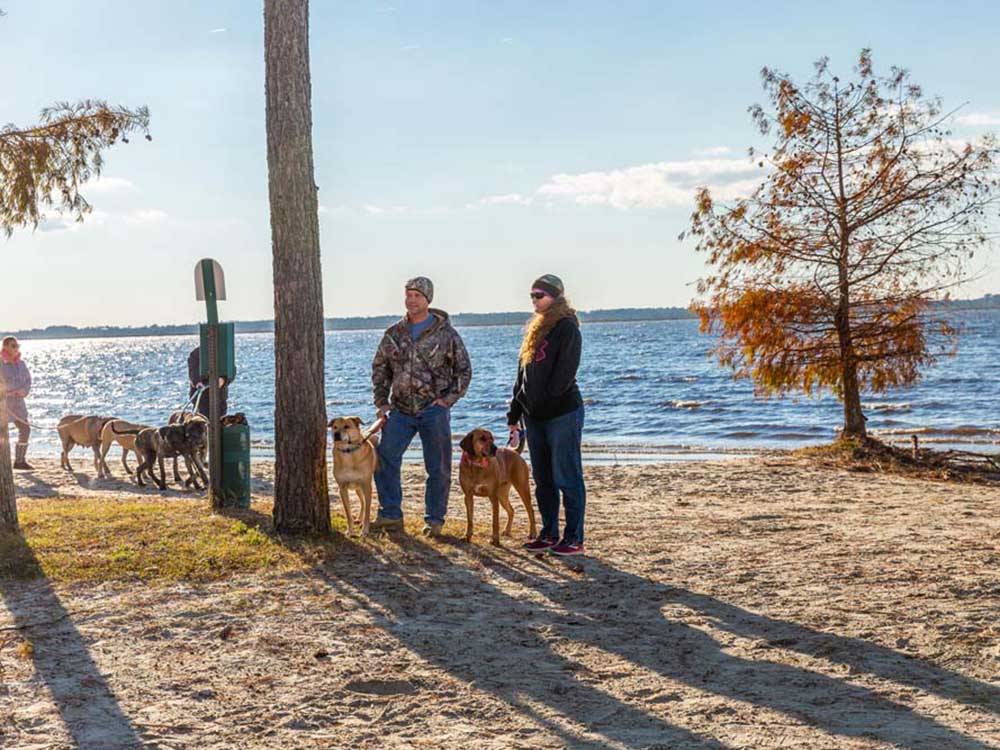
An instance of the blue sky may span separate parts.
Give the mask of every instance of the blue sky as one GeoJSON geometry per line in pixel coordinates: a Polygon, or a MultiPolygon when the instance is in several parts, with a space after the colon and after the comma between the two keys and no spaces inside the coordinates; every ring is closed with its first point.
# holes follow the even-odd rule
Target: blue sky
{"type": "MultiPolygon", "coordinates": [[[[1000,125],[999,52],[994,42],[1000,8],[995,2],[542,2],[313,2],[311,22],[315,160],[320,202],[326,315],[337,317],[400,311],[403,280],[420,272],[435,279],[439,305],[452,312],[527,309],[527,286],[540,273],[558,273],[579,308],[686,305],[704,268],[691,243],[676,240],[688,221],[690,190],[699,183],[735,191],[751,176],[741,155],[756,137],[745,109],[760,99],[759,70],[765,64],[805,77],[817,56],[830,55],[833,67],[848,73],[861,47],[873,46],[877,66],[904,65],[929,93],[941,94],[949,106],[968,103],[954,132],[967,138],[1000,125]]],[[[191,279],[197,258],[215,256],[226,268],[229,297],[222,314],[231,319],[265,318],[273,315],[265,159],[262,4],[248,0],[165,2],[0,0],[8,14],[0,23],[0,121],[28,124],[51,102],[89,97],[151,107],[153,142],[137,141],[108,151],[104,177],[86,192],[96,210],[83,226],[70,226],[54,217],[37,231],[20,231],[3,244],[4,327],[190,322],[201,317],[191,279]]],[[[984,276],[964,293],[1000,292],[996,258],[990,257],[984,276]]]]}

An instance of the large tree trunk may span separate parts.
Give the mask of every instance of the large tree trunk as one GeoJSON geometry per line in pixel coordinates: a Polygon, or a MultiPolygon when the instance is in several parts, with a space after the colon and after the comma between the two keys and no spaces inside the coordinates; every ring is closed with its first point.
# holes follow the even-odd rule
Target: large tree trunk
{"type": "Polygon", "coordinates": [[[0,532],[11,532],[16,534],[19,530],[14,483],[10,452],[10,442],[8,424],[8,415],[6,407],[6,387],[0,377],[0,532]]]}
{"type": "Polygon", "coordinates": [[[326,416],[324,378],[324,329],[317,197],[314,179],[311,131],[311,92],[308,39],[308,0],[265,0],[265,68],[267,147],[273,262],[275,318],[275,447],[274,520],[277,531],[289,533],[329,533],[330,519],[326,457],[326,416]]]}

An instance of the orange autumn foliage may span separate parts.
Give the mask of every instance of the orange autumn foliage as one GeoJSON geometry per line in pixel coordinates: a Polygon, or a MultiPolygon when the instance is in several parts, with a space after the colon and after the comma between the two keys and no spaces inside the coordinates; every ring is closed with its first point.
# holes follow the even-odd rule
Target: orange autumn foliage
{"type": "Polygon", "coordinates": [[[953,144],[939,100],[925,98],[906,71],[894,67],[887,76],[875,76],[869,50],[862,51],[855,69],[856,79],[846,85],[828,71],[825,58],[817,62],[815,77],[800,87],[786,75],[765,68],[761,75],[770,106],[756,105],[749,110],[762,135],[775,134],[774,150],[759,160],[768,168],[767,177],[751,195],[726,206],[717,205],[706,187],[698,191],[690,229],[712,270],[699,284],[699,298],[693,305],[704,329],[720,335],[716,355],[740,377],[751,377],[762,395],[830,390],[844,401],[844,434],[866,435],[860,394],[913,384],[937,357],[955,352],[957,330],[937,313],[932,303],[969,278],[974,251],[992,243],[987,228],[998,196],[996,141],[989,135],[974,143],[953,144]]]}

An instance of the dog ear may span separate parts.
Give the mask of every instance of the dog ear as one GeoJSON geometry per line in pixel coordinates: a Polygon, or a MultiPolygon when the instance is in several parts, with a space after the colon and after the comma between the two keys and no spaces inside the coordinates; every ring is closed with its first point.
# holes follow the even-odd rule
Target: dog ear
{"type": "Polygon", "coordinates": [[[471,456],[475,455],[473,443],[474,430],[465,436],[460,443],[460,446],[465,453],[471,456]]]}
{"type": "Polygon", "coordinates": [[[326,425],[330,428],[333,428],[336,418],[329,420],[328,425],[326,425]]]}
{"type": "Polygon", "coordinates": [[[364,420],[359,417],[355,416],[354,417],[350,417],[351,421],[353,421],[358,428],[365,424],[364,420]]]}

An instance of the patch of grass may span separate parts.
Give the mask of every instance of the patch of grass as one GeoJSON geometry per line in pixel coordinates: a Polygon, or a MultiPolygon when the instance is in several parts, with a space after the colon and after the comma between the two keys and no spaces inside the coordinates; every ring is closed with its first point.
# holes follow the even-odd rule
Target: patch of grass
{"type": "Polygon", "coordinates": [[[23,537],[0,535],[0,579],[28,579],[44,576],[54,581],[67,582],[131,580],[208,582],[247,572],[285,572],[319,562],[336,552],[337,536],[324,540],[297,540],[288,544],[272,535],[270,509],[263,504],[253,510],[225,515],[213,515],[203,500],[129,501],[44,499],[19,501],[19,513],[23,537]]]}
{"type": "Polygon", "coordinates": [[[819,445],[807,446],[793,451],[793,455],[801,456],[805,458],[843,460],[850,460],[861,446],[861,441],[855,438],[847,438],[839,437],[831,443],[819,445]]]}

